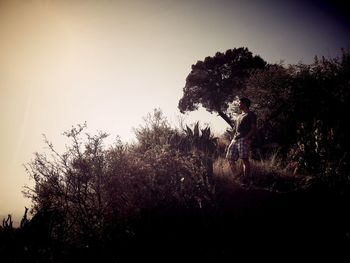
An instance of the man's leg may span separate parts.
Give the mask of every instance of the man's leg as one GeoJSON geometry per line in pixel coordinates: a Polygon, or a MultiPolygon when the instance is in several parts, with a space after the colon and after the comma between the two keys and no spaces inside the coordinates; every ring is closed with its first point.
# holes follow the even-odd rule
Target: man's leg
{"type": "Polygon", "coordinates": [[[237,142],[233,140],[232,140],[228,148],[228,149],[226,157],[229,163],[232,174],[235,178],[237,175],[237,166],[236,162],[238,158],[238,154],[237,142]]]}
{"type": "Polygon", "coordinates": [[[243,168],[241,164],[239,167],[237,166],[237,162],[235,160],[231,159],[230,158],[229,162],[232,173],[234,177],[239,177],[243,175],[243,168]],[[238,169],[236,168],[238,167],[238,169]]]}
{"type": "Polygon", "coordinates": [[[243,182],[249,184],[251,179],[250,177],[251,175],[251,168],[249,156],[250,148],[250,141],[248,140],[242,140],[240,145],[241,149],[240,147],[241,152],[243,169],[243,182]]]}
{"type": "Polygon", "coordinates": [[[246,158],[242,159],[243,177],[242,175],[240,182],[241,180],[242,185],[250,186],[251,185],[250,170],[250,163],[249,158],[246,158]]]}
{"type": "Polygon", "coordinates": [[[229,159],[229,164],[233,175],[235,176],[236,172],[236,163],[233,159],[229,159]]]}
{"type": "Polygon", "coordinates": [[[243,175],[246,179],[247,178],[250,176],[250,163],[249,158],[244,158],[243,160],[242,158],[243,166],[243,175]]]}

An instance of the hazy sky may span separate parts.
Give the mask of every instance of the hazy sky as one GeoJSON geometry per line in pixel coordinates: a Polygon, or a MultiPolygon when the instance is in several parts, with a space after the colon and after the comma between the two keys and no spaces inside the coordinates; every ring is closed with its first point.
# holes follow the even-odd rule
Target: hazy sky
{"type": "MultiPolygon", "coordinates": [[[[284,60],[286,65],[300,62],[311,63],[315,55],[334,56],[339,53],[341,47],[350,48],[349,13],[344,13],[344,6],[326,1],[277,1],[261,1],[257,0],[231,1],[189,0],[185,1],[149,0],[106,1],[100,0],[70,1],[0,0],[0,123],[1,127],[0,146],[0,219],[8,213],[22,216],[24,205],[30,203],[21,194],[22,186],[30,183],[22,165],[33,159],[33,153],[45,151],[41,134],[46,134],[58,150],[63,150],[65,141],[62,133],[72,126],[86,121],[92,134],[98,130],[109,132],[111,140],[119,135],[123,141],[134,140],[133,129],[143,123],[142,118],[155,108],[161,108],[171,122],[175,123],[179,113],[177,106],[187,76],[193,64],[220,51],[243,46],[271,63],[284,60]]],[[[199,120],[203,123],[209,123],[214,131],[219,133],[228,127],[222,119],[203,110],[186,116],[187,124],[199,120]]]]}

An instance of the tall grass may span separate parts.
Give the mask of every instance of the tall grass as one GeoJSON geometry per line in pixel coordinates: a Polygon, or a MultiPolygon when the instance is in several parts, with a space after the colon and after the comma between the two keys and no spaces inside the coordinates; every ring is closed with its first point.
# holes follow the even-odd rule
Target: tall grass
{"type": "MultiPolygon", "coordinates": [[[[277,150],[265,158],[261,158],[257,160],[253,159],[251,161],[251,174],[249,178],[245,178],[244,182],[249,184],[251,188],[258,188],[270,191],[285,192],[294,191],[306,186],[306,181],[311,178],[301,175],[295,174],[294,171],[289,168],[288,164],[286,165],[277,150]]],[[[228,162],[226,158],[220,157],[214,161],[214,175],[217,177],[224,178],[230,182],[235,183],[239,187],[243,187],[242,181],[234,177],[228,162]]],[[[236,175],[242,164],[241,160],[237,160],[236,175]]]]}

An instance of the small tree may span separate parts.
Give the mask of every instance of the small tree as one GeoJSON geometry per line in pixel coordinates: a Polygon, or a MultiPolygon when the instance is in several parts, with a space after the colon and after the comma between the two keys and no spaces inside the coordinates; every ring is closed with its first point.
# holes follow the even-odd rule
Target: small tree
{"type": "Polygon", "coordinates": [[[146,151],[151,148],[157,145],[164,145],[169,143],[169,139],[178,132],[176,130],[171,128],[169,123],[167,119],[164,115],[161,109],[154,109],[152,114],[148,113],[144,120],[144,124],[139,126],[138,128],[134,129],[135,134],[138,141],[137,148],[142,152],[146,151]]]}

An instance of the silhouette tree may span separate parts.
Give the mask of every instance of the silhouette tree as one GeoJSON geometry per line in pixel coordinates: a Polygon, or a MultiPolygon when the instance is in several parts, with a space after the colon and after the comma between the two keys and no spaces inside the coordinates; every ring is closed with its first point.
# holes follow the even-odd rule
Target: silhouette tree
{"type": "Polygon", "coordinates": [[[208,111],[218,113],[231,127],[235,127],[227,113],[228,106],[234,100],[237,95],[240,95],[245,86],[245,81],[251,75],[252,70],[264,68],[267,64],[263,59],[258,56],[254,55],[246,48],[242,47],[228,50],[224,53],[217,52],[214,57],[206,57],[203,61],[199,61],[194,65],[192,65],[192,69],[190,73],[187,77],[185,86],[183,90],[183,96],[180,100],[178,106],[179,110],[183,113],[189,111],[197,110],[200,104],[208,111]]]}

